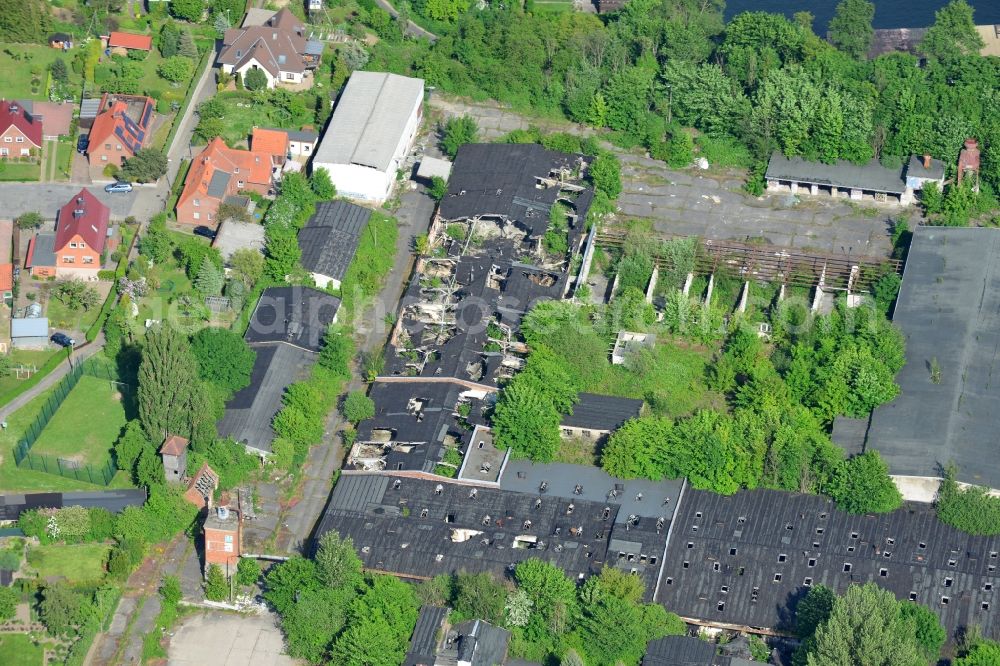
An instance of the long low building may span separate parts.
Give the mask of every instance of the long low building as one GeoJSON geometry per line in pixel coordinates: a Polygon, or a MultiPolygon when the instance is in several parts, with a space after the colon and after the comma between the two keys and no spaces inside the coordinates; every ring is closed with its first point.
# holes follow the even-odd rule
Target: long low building
{"type": "Polygon", "coordinates": [[[130,506],[142,507],[146,500],[146,491],[142,489],[121,489],[115,490],[82,492],[11,494],[0,495],[0,521],[16,520],[22,511],[45,508],[55,509],[73,506],[81,506],[87,508],[103,508],[113,513],[117,513],[130,506]]]}
{"type": "Polygon", "coordinates": [[[944,466],[954,462],[962,482],[1000,488],[1000,459],[996,455],[996,416],[1000,411],[1000,385],[993,380],[1000,368],[996,350],[1000,347],[1000,231],[986,228],[956,228],[916,226],[892,319],[906,337],[906,363],[895,378],[902,390],[896,399],[874,410],[864,446],[878,450],[908,497],[931,502],[944,466]]]}
{"type": "Polygon", "coordinates": [[[397,179],[396,175],[411,147],[422,118],[424,80],[382,72],[359,72],[352,74],[338,102],[323,138],[313,157],[312,168],[326,168],[340,196],[380,204],[388,198],[397,179]]]}

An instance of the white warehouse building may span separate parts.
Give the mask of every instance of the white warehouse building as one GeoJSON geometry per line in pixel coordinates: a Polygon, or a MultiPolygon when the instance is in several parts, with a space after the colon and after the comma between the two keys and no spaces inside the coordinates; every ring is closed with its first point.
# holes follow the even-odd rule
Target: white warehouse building
{"type": "Polygon", "coordinates": [[[352,199],[380,204],[389,198],[398,170],[411,146],[421,121],[424,90],[424,80],[381,72],[354,72],[341,96],[322,140],[313,157],[313,169],[326,168],[339,195],[352,199]]]}

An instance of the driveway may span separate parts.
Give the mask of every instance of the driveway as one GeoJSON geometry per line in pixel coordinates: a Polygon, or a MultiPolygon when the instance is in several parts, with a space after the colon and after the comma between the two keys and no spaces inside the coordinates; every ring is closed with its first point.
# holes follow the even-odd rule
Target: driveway
{"type": "MultiPolygon", "coordinates": [[[[26,212],[37,212],[47,219],[54,219],[58,210],[81,190],[80,184],[34,183],[0,183],[0,200],[5,205],[2,214],[5,218],[14,218],[26,212]]],[[[112,218],[123,218],[129,215],[137,195],[136,191],[126,194],[109,194],[104,192],[103,187],[94,187],[86,188],[101,201],[110,207],[112,218]]]]}
{"type": "Polygon", "coordinates": [[[216,611],[207,611],[184,619],[175,630],[168,646],[168,666],[193,666],[211,663],[220,666],[242,666],[250,664],[257,666],[290,666],[299,662],[284,654],[284,640],[274,615],[248,616],[216,611]]]}

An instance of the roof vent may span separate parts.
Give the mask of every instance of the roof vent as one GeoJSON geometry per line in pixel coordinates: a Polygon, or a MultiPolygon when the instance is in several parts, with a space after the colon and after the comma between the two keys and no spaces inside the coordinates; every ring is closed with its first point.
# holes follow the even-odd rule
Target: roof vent
{"type": "Polygon", "coordinates": [[[76,200],[77,204],[82,206],[84,203],[84,198],[82,197],[77,197],[78,198],[76,200]]]}
{"type": "Polygon", "coordinates": [[[224,521],[229,518],[229,508],[225,506],[219,506],[217,509],[217,513],[218,519],[224,521]]]}
{"type": "Polygon", "coordinates": [[[73,217],[75,218],[79,218],[83,216],[85,211],[81,209],[77,209],[73,211],[73,217]]]}
{"type": "Polygon", "coordinates": [[[272,40],[276,40],[277,38],[278,33],[277,32],[273,32],[272,35],[272,40]]]}

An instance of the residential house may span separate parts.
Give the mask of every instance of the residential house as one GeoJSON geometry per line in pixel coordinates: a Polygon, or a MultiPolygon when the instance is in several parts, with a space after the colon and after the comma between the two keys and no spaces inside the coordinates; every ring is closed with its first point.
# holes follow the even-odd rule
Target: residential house
{"type": "Polygon", "coordinates": [[[0,159],[30,156],[34,150],[40,151],[42,146],[42,123],[31,115],[20,103],[13,101],[0,100],[0,159]]]}
{"type": "Polygon", "coordinates": [[[250,144],[250,149],[257,152],[267,153],[272,156],[272,165],[280,170],[286,159],[289,152],[289,141],[287,133],[283,130],[277,129],[271,129],[255,127],[252,132],[250,144]]]}
{"type": "Polygon", "coordinates": [[[368,223],[371,213],[369,209],[340,200],[319,202],[316,206],[316,210],[298,236],[302,266],[309,271],[318,287],[338,289],[353,259],[362,234],[368,223]]]}
{"type": "Polygon", "coordinates": [[[223,71],[230,74],[238,74],[245,79],[248,72],[254,69],[263,71],[269,88],[274,88],[278,83],[301,84],[319,63],[322,45],[318,48],[306,38],[304,24],[286,7],[264,21],[263,25],[252,25],[227,30],[224,35],[223,42],[217,61],[223,71]]]}
{"type": "Polygon", "coordinates": [[[410,78],[388,73],[359,71],[352,74],[337,104],[324,136],[313,158],[313,169],[322,167],[328,171],[339,194],[348,198],[380,204],[388,199],[400,168],[411,147],[422,118],[424,83],[422,79],[410,78]]]}
{"type": "Polygon", "coordinates": [[[59,277],[74,277],[86,279],[95,279],[102,265],[101,256],[105,248],[109,224],[110,209],[84,188],[59,210],[54,242],[55,274],[59,277]]]}
{"type": "Polygon", "coordinates": [[[132,50],[148,52],[152,50],[152,36],[132,33],[115,31],[110,34],[107,39],[107,47],[113,50],[119,49],[125,52],[132,50]]]}
{"type": "Polygon", "coordinates": [[[91,127],[89,145],[87,152],[90,165],[102,169],[109,164],[120,167],[125,160],[131,157],[150,141],[155,101],[150,97],[105,94],[102,99],[96,116],[91,127]]]}
{"type": "Polygon", "coordinates": [[[219,206],[227,198],[245,189],[265,195],[271,190],[275,171],[273,164],[275,156],[269,153],[228,148],[221,138],[216,137],[193,161],[185,181],[184,187],[176,206],[177,222],[184,224],[218,226],[217,214],[219,206]]]}

